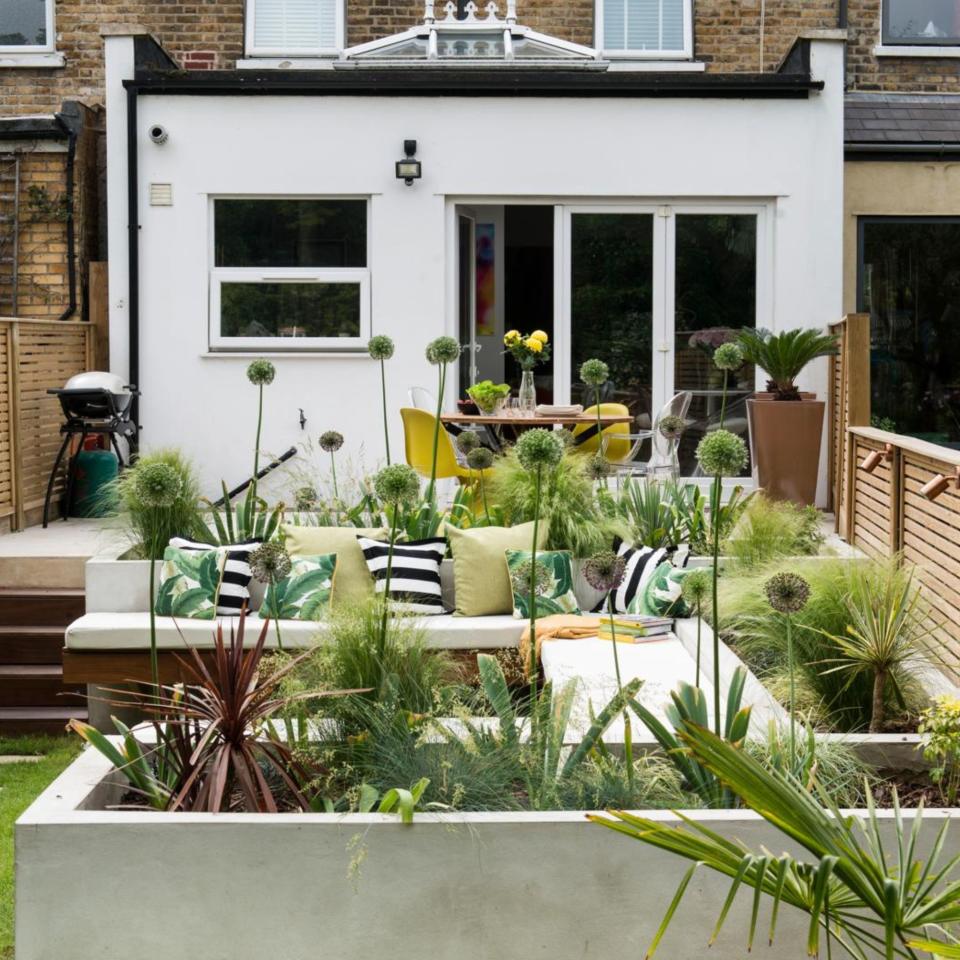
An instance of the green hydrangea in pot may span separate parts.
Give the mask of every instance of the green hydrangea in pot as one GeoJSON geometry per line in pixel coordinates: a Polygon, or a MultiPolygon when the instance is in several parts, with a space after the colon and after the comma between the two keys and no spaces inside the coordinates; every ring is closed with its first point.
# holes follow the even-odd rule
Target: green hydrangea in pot
{"type": "Polygon", "coordinates": [[[801,393],[796,382],[802,371],[814,360],[835,354],[837,350],[836,338],[815,329],[798,329],[776,334],[751,330],[741,332],[739,341],[745,360],[764,371],[768,378],[768,392],[758,394],[746,402],[754,480],[773,499],[790,500],[802,505],[815,503],[825,408],[825,403],[814,395],[801,393]]]}

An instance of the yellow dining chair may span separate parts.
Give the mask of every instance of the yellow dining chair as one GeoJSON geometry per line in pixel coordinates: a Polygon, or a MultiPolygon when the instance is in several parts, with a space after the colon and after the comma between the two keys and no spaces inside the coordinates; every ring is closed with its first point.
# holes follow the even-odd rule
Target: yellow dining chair
{"type": "MultiPolygon", "coordinates": [[[[410,407],[399,409],[404,427],[406,461],[418,474],[429,479],[431,469],[435,423],[437,417],[426,411],[410,407]]],[[[441,424],[438,436],[436,475],[437,479],[455,477],[463,483],[467,483],[476,478],[477,473],[462,465],[457,461],[451,436],[441,424]]],[[[483,471],[485,479],[489,477],[491,470],[483,471]]]]}
{"type": "MultiPolygon", "coordinates": [[[[602,435],[606,442],[604,453],[607,460],[613,463],[624,462],[630,455],[634,446],[629,438],[630,428],[629,422],[608,424],[602,428],[602,435]]],[[[584,415],[593,418],[593,422],[574,425],[573,431],[573,449],[580,453],[594,455],[600,450],[600,438],[598,434],[596,420],[598,407],[594,405],[584,410],[584,415]]],[[[600,403],[599,408],[601,416],[629,416],[629,410],[625,405],[617,403],[600,403]]]]}

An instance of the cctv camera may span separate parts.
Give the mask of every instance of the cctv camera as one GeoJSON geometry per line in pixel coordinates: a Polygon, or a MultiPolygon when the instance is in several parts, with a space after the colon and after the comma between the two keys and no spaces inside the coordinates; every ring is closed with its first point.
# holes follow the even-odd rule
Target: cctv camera
{"type": "Polygon", "coordinates": [[[164,126],[157,124],[149,126],[149,136],[152,142],[159,145],[165,143],[168,139],[169,134],[164,126]]]}

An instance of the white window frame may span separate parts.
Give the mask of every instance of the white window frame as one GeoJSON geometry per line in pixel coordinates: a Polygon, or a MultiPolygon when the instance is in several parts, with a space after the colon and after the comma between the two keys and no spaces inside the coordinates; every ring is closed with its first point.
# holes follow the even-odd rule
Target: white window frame
{"type": "Polygon", "coordinates": [[[56,54],[55,9],[55,0],[44,0],[45,4],[46,28],[47,43],[40,45],[35,44],[25,45],[0,45],[0,66],[9,64],[10,59],[32,61],[22,65],[29,66],[51,65],[53,60],[58,62],[52,65],[62,65],[63,57],[56,54]]]}
{"type": "Polygon", "coordinates": [[[365,351],[372,332],[371,287],[371,206],[369,197],[314,195],[210,195],[208,215],[209,301],[208,332],[210,352],[222,353],[258,351],[276,353],[324,352],[329,353],[365,351]],[[366,267],[216,267],[215,262],[215,203],[224,200],[364,200],[366,216],[366,267]],[[222,335],[220,327],[222,284],[232,283],[350,283],[358,286],[360,295],[360,328],[356,337],[230,337],[222,335]]]}
{"type": "Polygon", "coordinates": [[[338,57],[345,46],[345,0],[335,0],[335,42],[333,47],[315,48],[301,48],[291,50],[275,47],[257,46],[255,35],[256,9],[257,0],[246,0],[245,19],[245,56],[250,57],[259,57],[291,59],[338,57]]]}
{"type": "Polygon", "coordinates": [[[934,40],[930,42],[916,39],[898,38],[887,41],[885,38],[886,22],[889,0],[881,0],[880,8],[879,41],[873,51],[875,56],[890,57],[956,58],[960,58],[960,38],[955,39],[953,43],[938,43],[934,40]]]}
{"type": "Polygon", "coordinates": [[[693,0],[683,0],[683,48],[679,50],[609,50],[604,45],[604,0],[595,0],[595,14],[594,45],[601,53],[604,59],[613,60],[651,60],[658,61],[673,60],[680,61],[693,59],[693,0]]]}

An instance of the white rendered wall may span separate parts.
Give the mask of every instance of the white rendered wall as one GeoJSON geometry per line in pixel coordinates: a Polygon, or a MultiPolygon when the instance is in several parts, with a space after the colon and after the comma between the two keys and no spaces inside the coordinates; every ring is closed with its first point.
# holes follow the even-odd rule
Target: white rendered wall
{"type": "MultiPolygon", "coordinates": [[[[770,204],[773,237],[770,257],[771,315],[760,322],[773,329],[824,325],[840,317],[842,276],[842,45],[815,41],[812,70],[827,88],[805,100],[663,99],[141,96],[139,110],[142,440],[144,448],[176,444],[194,456],[211,491],[222,477],[235,484],[249,472],[256,394],[243,375],[250,355],[208,354],[209,196],[226,194],[371,196],[372,332],[392,335],[398,354],[387,366],[394,457],[403,456],[399,410],[414,383],[435,389],[436,374],[423,357],[424,344],[440,333],[457,334],[457,317],[451,312],[447,252],[455,254],[451,206],[457,199],[477,204],[536,198],[553,201],[740,200],[770,204]],[[393,164],[409,138],[417,139],[424,178],[410,188],[394,178],[393,164]],[[173,184],[173,207],[148,206],[150,182],[173,184]],[[154,146],[144,132],[158,122],[170,131],[167,144],[154,146]]],[[[365,446],[368,467],[382,454],[378,365],[363,355],[275,355],[277,381],[268,389],[263,448],[276,453],[302,440],[297,411],[304,408],[309,436],[333,427],[345,433],[349,455],[365,446]]],[[[125,343],[127,317],[111,287],[111,343],[125,343]]],[[[802,386],[826,395],[825,364],[810,372],[802,386]]],[[[120,166],[111,166],[111,198],[119,192],[120,166]]]]}

